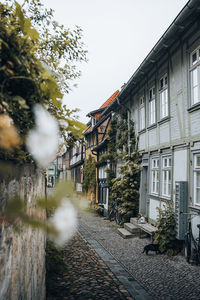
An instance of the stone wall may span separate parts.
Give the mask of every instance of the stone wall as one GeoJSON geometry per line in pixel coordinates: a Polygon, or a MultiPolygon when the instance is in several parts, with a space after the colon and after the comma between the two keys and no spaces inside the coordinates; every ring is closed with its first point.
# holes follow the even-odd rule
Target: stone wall
{"type": "MultiPolygon", "coordinates": [[[[34,230],[27,226],[22,226],[20,233],[16,232],[11,225],[1,218],[0,227],[0,300],[31,299],[35,299],[39,300],[45,299],[45,245],[46,241],[45,234],[39,230],[34,230]]],[[[28,166],[14,166],[5,169],[5,172],[0,171],[0,211],[2,212],[8,200],[18,195],[24,200],[26,211],[30,215],[35,209],[35,199],[40,196],[45,196],[45,182],[43,174],[33,166],[26,165],[28,166]]],[[[40,212],[40,217],[45,218],[45,212],[40,212]]]]}

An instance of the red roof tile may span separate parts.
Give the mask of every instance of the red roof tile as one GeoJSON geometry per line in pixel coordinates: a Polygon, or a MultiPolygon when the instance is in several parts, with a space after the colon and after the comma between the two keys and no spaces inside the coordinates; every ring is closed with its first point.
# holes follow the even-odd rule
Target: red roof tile
{"type": "Polygon", "coordinates": [[[118,89],[110,98],[106,100],[106,102],[99,108],[104,108],[110,105],[115,99],[119,94],[120,93],[118,89]]]}

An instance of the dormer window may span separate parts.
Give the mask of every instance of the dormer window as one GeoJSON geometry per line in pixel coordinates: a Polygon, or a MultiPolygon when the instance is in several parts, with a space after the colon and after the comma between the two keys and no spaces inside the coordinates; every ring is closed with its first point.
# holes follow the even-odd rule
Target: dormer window
{"type": "Polygon", "coordinates": [[[96,120],[93,116],[91,120],[92,125],[93,127],[96,123],[96,120]]]}

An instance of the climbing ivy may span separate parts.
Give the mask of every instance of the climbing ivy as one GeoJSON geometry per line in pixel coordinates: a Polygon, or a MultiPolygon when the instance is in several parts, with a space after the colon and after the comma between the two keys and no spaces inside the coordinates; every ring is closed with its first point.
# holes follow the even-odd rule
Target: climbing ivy
{"type": "Polygon", "coordinates": [[[85,160],[83,170],[83,182],[82,187],[83,185],[83,190],[86,192],[88,192],[89,189],[92,189],[94,191],[96,187],[96,164],[94,160],[90,154],[88,158],[88,159],[85,160]]]}
{"type": "Polygon", "coordinates": [[[129,125],[130,131],[128,131],[128,126],[127,113],[124,109],[119,114],[115,115],[110,125],[110,129],[108,133],[108,151],[107,156],[110,160],[111,164],[111,168],[107,172],[107,182],[109,186],[109,207],[116,205],[121,221],[121,225],[132,217],[137,215],[139,206],[139,193],[140,173],[139,154],[137,150],[137,141],[135,135],[134,128],[134,124],[131,120],[129,125]],[[117,161],[123,161],[119,169],[120,177],[116,178],[116,169],[117,161]],[[128,149],[130,145],[130,156],[128,149]],[[131,143],[128,146],[128,140],[131,143]]]}

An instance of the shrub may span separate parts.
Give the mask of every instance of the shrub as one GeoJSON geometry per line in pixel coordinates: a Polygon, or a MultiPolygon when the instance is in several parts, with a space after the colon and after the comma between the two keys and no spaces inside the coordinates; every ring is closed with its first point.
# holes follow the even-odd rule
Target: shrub
{"type": "Polygon", "coordinates": [[[155,244],[159,244],[159,249],[161,253],[165,253],[170,256],[177,254],[178,250],[178,244],[176,238],[176,234],[175,227],[176,223],[175,220],[173,204],[166,201],[166,205],[164,209],[157,208],[157,209],[159,213],[156,225],[158,227],[158,231],[155,234],[154,242],[155,244]]]}

